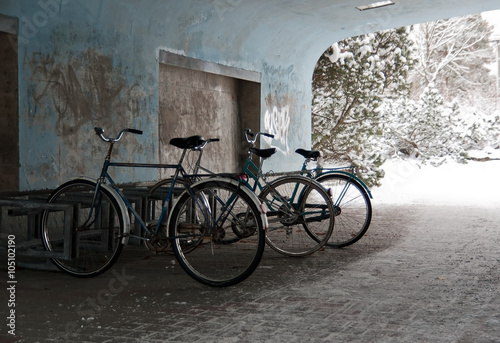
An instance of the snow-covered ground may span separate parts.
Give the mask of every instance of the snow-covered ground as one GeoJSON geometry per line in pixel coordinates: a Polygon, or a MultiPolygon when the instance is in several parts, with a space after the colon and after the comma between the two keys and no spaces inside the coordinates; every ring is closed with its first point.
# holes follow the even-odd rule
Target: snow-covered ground
{"type": "MultiPolygon", "coordinates": [[[[434,167],[430,165],[419,166],[413,161],[388,161],[383,165],[386,175],[382,181],[382,187],[372,187],[373,205],[382,204],[428,204],[474,206],[500,207],[500,160],[484,162],[471,161],[466,164],[446,163],[438,167],[434,167]]],[[[500,158],[500,153],[495,152],[490,158],[500,158]]]]}

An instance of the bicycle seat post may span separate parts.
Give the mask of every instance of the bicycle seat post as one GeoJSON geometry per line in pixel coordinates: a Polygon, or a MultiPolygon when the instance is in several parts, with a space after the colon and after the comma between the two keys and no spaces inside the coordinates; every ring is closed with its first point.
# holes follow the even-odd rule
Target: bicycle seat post
{"type": "Polygon", "coordinates": [[[205,145],[201,145],[203,146],[196,147],[191,150],[194,151],[198,151],[198,157],[192,171],[193,174],[197,174],[199,170],[199,168],[201,164],[201,160],[203,153],[204,149],[203,149],[205,145]]]}

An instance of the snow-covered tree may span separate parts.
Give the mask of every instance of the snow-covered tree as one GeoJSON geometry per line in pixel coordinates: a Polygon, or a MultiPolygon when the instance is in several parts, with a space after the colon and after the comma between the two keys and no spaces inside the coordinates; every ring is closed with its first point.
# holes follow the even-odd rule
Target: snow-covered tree
{"type": "Polygon", "coordinates": [[[410,89],[405,77],[414,62],[411,57],[412,43],[409,38],[411,28],[401,28],[350,38],[336,43],[325,52],[318,61],[313,78],[312,122],[314,148],[322,151],[326,159],[341,163],[352,163],[360,169],[360,175],[370,184],[376,184],[384,172],[379,168],[384,160],[383,137],[384,115],[379,109],[384,97],[405,94],[410,89]]]}
{"type": "Polygon", "coordinates": [[[482,18],[480,14],[458,17],[421,24],[416,26],[413,35],[417,48],[419,62],[414,69],[416,73],[411,77],[414,81],[414,93],[417,97],[426,88],[431,84],[438,89],[445,101],[450,102],[457,98],[460,104],[469,103],[474,103],[483,110],[485,104],[490,104],[489,100],[495,80],[490,74],[487,65],[493,62],[494,56],[489,40],[494,28],[482,18]]]}
{"type": "MultiPolygon", "coordinates": [[[[412,114],[406,117],[396,116],[392,120],[397,126],[396,130],[393,125],[388,135],[392,145],[397,147],[404,142],[404,148],[399,153],[406,151],[408,155],[417,154],[424,161],[429,160],[433,163],[440,163],[445,157],[460,161],[467,157],[467,151],[473,149],[481,149],[499,138],[498,115],[493,114],[495,101],[491,101],[495,86],[495,78],[491,75],[487,65],[493,61],[494,55],[489,40],[493,28],[478,14],[442,20],[417,25],[412,36],[415,42],[415,51],[418,56],[418,62],[411,72],[413,103],[404,98],[397,102],[401,107],[398,112],[411,110],[412,114]]],[[[395,108],[395,104],[386,104],[386,112],[395,108]]]]}
{"type": "Polygon", "coordinates": [[[497,141],[500,133],[500,117],[495,113],[488,115],[470,106],[465,110],[460,107],[456,101],[446,103],[436,88],[432,84],[423,91],[418,101],[407,98],[385,100],[382,106],[390,119],[384,129],[384,139],[390,148],[388,152],[391,157],[415,157],[424,163],[429,162],[434,165],[438,165],[449,159],[461,162],[467,159],[467,150],[480,150],[497,141]]]}
{"type": "Polygon", "coordinates": [[[492,29],[478,14],[419,25],[416,31],[409,27],[391,30],[350,38],[336,43],[325,52],[318,61],[313,78],[312,123],[314,148],[323,151],[325,158],[338,164],[349,163],[358,167],[361,177],[371,185],[377,185],[384,174],[381,166],[387,157],[413,157],[437,165],[449,159],[460,161],[467,159],[467,151],[489,147],[500,148],[500,115],[495,111],[494,80],[487,67],[494,55],[489,42],[492,29]]]}
{"type": "Polygon", "coordinates": [[[388,151],[392,157],[408,156],[418,158],[424,161],[430,160],[434,162],[439,159],[443,159],[447,151],[445,147],[454,141],[453,133],[449,130],[450,124],[445,114],[447,112],[442,98],[437,89],[431,86],[424,90],[418,101],[416,101],[403,97],[389,101],[385,101],[383,106],[390,119],[385,128],[385,140],[392,148],[388,151]]]}

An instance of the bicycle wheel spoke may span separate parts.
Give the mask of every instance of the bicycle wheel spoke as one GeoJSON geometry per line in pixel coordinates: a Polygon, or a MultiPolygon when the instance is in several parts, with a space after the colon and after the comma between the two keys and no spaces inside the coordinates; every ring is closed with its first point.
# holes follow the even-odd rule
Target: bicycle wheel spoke
{"type": "Polygon", "coordinates": [[[193,189],[194,197],[186,193],[177,203],[173,211],[169,226],[171,236],[176,237],[173,241],[173,248],[180,263],[190,276],[201,282],[213,286],[227,286],[240,282],[249,276],[257,266],[261,258],[264,245],[264,232],[258,209],[248,196],[232,184],[219,181],[208,181],[193,189]],[[191,232],[186,234],[186,227],[193,228],[191,232]],[[196,239],[196,230],[201,238],[196,239]]]}
{"type": "Polygon", "coordinates": [[[317,179],[325,189],[329,190],[336,208],[335,229],[327,244],[328,246],[337,247],[344,247],[352,244],[358,241],[366,232],[370,224],[372,211],[371,202],[367,193],[362,185],[352,178],[347,175],[341,174],[325,174],[317,179]]]}
{"type": "Polygon", "coordinates": [[[311,254],[317,251],[326,243],[334,228],[334,213],[333,206],[325,190],[311,180],[300,177],[285,177],[272,182],[259,196],[268,209],[269,228],[266,233],[266,241],[271,248],[278,252],[288,256],[303,256],[311,254]]]}
{"type": "Polygon", "coordinates": [[[123,237],[123,218],[115,199],[104,189],[100,189],[95,202],[93,202],[95,189],[95,183],[82,180],[75,180],[67,183],[58,188],[49,199],[49,203],[69,204],[73,206],[72,227],[64,228],[64,214],[60,211],[44,211],[42,218],[42,239],[46,249],[58,253],[63,253],[64,243],[71,245],[71,256],[67,259],[58,258],[52,260],[58,268],[72,275],[86,277],[98,275],[110,267],[117,260],[122,248],[121,237],[123,237]],[[70,242],[65,241],[65,229],[72,231],[72,238],[70,242]]]}

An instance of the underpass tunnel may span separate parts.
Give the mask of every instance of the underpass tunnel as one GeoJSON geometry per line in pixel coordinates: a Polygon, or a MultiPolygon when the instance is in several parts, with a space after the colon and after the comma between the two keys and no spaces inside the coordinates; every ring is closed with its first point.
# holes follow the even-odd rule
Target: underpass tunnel
{"type": "MultiPolygon", "coordinates": [[[[94,126],[102,126],[111,134],[125,127],[134,127],[144,131],[144,136],[127,138],[116,150],[118,159],[140,162],[160,162],[176,153],[168,144],[169,139],[192,134],[225,138],[224,149],[211,149],[210,161],[224,161],[227,156],[238,160],[244,147],[241,130],[247,125],[254,129],[274,133],[276,138],[272,143],[280,152],[267,162],[267,168],[277,171],[295,169],[300,162],[293,152],[298,147],[311,147],[311,77],[318,58],[332,43],[351,36],[428,21],[497,9],[500,5],[496,0],[473,2],[462,0],[421,1],[401,0],[374,2],[378,8],[361,10],[357,7],[371,5],[371,1],[320,0],[314,1],[216,0],[212,1],[116,0],[63,1],[53,0],[26,2],[7,0],[0,3],[0,31],[16,36],[18,72],[15,87],[18,95],[16,131],[13,140],[18,142],[17,154],[2,152],[2,156],[18,159],[17,163],[2,164],[1,175],[9,175],[3,189],[22,191],[51,188],[76,175],[94,175],[103,148],[92,134],[94,126]],[[82,159],[82,154],[97,158],[82,159]]],[[[159,173],[126,171],[120,176],[124,180],[156,180],[159,173]]],[[[228,169],[238,168],[237,164],[227,164],[228,169]]]]}

